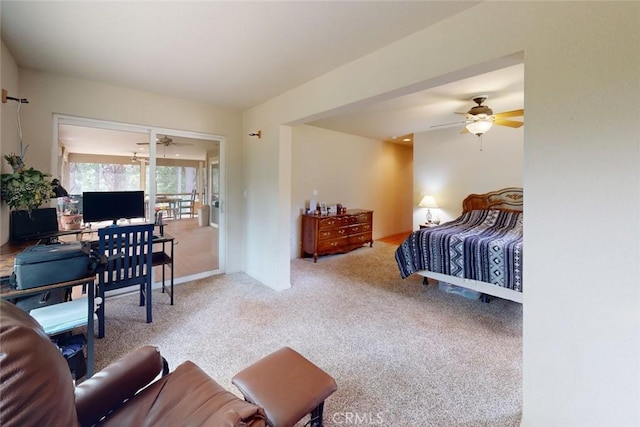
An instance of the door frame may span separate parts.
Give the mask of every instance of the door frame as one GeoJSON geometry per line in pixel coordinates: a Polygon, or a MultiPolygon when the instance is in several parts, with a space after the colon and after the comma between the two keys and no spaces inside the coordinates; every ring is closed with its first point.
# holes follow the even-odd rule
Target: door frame
{"type": "MultiPolygon", "coordinates": [[[[53,114],[53,128],[52,153],[59,153],[52,157],[52,170],[61,176],[61,164],[58,133],[59,125],[64,124],[113,130],[134,132],[148,134],[149,140],[149,160],[150,176],[154,176],[156,169],[156,156],[157,148],[155,142],[157,134],[178,136],[188,138],[219,142],[219,148],[220,198],[221,202],[226,199],[226,138],[221,135],[159,127],[117,122],[60,114],[53,114]]],[[[176,279],[176,283],[180,283],[222,273],[225,273],[227,244],[226,231],[226,219],[223,211],[221,208],[218,226],[218,268],[176,279]]],[[[149,186],[150,207],[155,202],[156,194],[155,186],[149,186]]]]}

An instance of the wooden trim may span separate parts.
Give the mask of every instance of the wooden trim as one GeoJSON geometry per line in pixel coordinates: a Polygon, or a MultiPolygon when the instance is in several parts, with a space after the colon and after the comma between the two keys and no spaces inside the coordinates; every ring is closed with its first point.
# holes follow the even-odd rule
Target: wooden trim
{"type": "Polygon", "coordinates": [[[472,194],[466,197],[463,201],[463,213],[473,210],[495,209],[499,210],[523,212],[523,189],[519,187],[509,187],[503,189],[482,194],[472,194]]]}

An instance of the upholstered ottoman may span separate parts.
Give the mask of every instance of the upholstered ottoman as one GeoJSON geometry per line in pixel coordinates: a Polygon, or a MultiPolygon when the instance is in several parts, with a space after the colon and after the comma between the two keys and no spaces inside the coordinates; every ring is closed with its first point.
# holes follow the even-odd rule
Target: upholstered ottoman
{"type": "Polygon", "coordinates": [[[334,379],[325,372],[301,355],[289,347],[285,347],[268,355],[254,364],[241,371],[232,378],[232,382],[241,392],[246,400],[259,406],[265,410],[269,424],[275,427],[291,427],[307,414],[311,414],[310,426],[315,427],[321,427],[324,402],[337,388],[334,379]]]}

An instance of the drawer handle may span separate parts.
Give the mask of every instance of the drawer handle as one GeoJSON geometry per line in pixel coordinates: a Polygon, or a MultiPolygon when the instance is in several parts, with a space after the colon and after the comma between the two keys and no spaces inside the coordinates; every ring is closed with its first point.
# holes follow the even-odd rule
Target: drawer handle
{"type": "Polygon", "coordinates": [[[346,231],[342,229],[337,232],[340,234],[344,234],[345,232],[346,231]]]}

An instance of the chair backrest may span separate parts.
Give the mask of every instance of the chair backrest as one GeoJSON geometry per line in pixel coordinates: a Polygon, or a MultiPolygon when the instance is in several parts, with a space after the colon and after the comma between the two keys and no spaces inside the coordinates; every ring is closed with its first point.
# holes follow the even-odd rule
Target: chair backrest
{"type": "Polygon", "coordinates": [[[13,426],[77,426],[78,422],[75,403],[73,379],[66,360],[35,320],[16,306],[4,300],[0,300],[0,382],[0,425],[4,427],[13,426]]]}
{"type": "Polygon", "coordinates": [[[106,290],[113,290],[138,284],[142,284],[151,279],[153,234],[154,224],[146,223],[117,226],[110,226],[98,230],[99,242],[99,253],[107,257],[107,262],[103,272],[99,272],[99,283],[106,290]]]}

